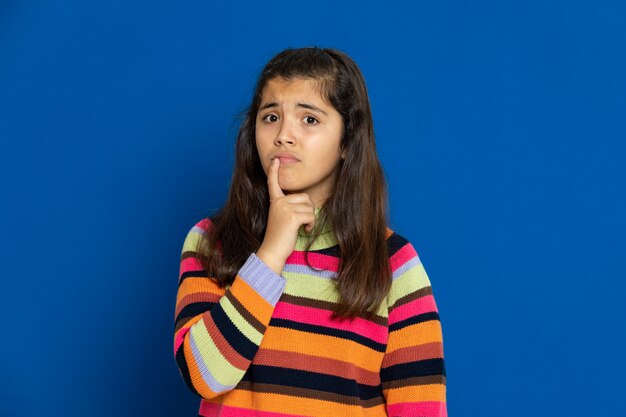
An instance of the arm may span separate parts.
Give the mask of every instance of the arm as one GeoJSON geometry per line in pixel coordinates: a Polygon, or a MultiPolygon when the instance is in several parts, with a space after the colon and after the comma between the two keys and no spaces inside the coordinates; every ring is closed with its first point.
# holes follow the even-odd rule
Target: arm
{"type": "Polygon", "coordinates": [[[192,391],[202,397],[208,399],[233,389],[242,378],[257,351],[276,304],[284,289],[285,279],[274,272],[253,253],[249,257],[238,273],[231,286],[226,289],[221,287],[206,274],[196,252],[197,241],[211,225],[210,219],[204,219],[195,225],[188,233],[182,249],[178,291],[176,301],[174,339],[174,355],[182,377],[192,391]]]}
{"type": "Polygon", "coordinates": [[[423,266],[413,246],[403,238],[394,235],[397,251],[391,256],[390,261],[394,280],[388,296],[389,328],[389,338],[381,369],[381,381],[386,402],[387,412],[390,417],[447,417],[445,368],[443,356],[443,343],[441,326],[437,307],[433,297],[431,284],[423,266]]]}

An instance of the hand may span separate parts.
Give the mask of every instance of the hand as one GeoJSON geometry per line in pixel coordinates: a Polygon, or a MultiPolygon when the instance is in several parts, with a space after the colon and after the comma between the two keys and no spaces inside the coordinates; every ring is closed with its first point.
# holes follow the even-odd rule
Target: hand
{"type": "Polygon", "coordinates": [[[298,230],[301,225],[306,225],[305,230],[310,233],[315,223],[314,204],[307,193],[302,193],[285,195],[279,185],[278,176],[280,162],[279,158],[274,158],[268,169],[268,187],[270,203],[266,232],[262,243],[256,254],[263,261],[276,273],[280,274],[289,255],[293,252],[296,243],[298,230]]]}

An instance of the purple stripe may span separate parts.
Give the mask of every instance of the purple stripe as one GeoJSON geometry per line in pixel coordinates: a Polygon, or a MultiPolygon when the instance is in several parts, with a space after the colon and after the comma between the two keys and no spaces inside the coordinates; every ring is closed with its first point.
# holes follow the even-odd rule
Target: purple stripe
{"type": "Polygon", "coordinates": [[[271,305],[275,306],[283,291],[286,285],[286,280],[282,276],[278,275],[265,264],[256,254],[252,253],[246,261],[237,274],[271,305]]]}

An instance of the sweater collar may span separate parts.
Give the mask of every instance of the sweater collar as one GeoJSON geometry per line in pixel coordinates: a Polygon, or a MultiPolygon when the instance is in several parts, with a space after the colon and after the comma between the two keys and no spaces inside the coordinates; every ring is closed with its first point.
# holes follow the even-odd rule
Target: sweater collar
{"type": "MultiPolygon", "coordinates": [[[[336,238],[331,225],[329,221],[326,225],[321,225],[317,223],[314,229],[310,232],[306,232],[304,224],[298,229],[298,235],[295,250],[304,250],[309,240],[314,239],[314,241],[310,249],[313,250],[324,249],[333,246],[337,244],[336,238]]],[[[322,207],[315,207],[314,212],[315,218],[318,219],[323,209],[323,205],[322,207]]]]}

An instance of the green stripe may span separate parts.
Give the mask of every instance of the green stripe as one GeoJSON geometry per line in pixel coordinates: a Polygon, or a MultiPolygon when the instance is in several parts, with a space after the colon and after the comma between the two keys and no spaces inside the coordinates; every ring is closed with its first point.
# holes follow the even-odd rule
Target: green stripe
{"type": "Polygon", "coordinates": [[[431,284],[427,274],[422,264],[420,263],[412,268],[407,270],[394,281],[391,289],[387,298],[388,302],[388,305],[392,305],[399,299],[409,294],[426,287],[430,286],[431,284]]]}
{"type": "Polygon", "coordinates": [[[201,237],[202,236],[198,233],[193,231],[190,231],[186,237],[184,242],[183,247],[181,254],[188,251],[196,252],[198,242],[201,237]]]}
{"type": "Polygon", "coordinates": [[[338,302],[338,294],[335,288],[334,282],[330,279],[317,277],[309,274],[289,272],[282,272],[287,282],[284,292],[291,295],[332,302],[338,302]]]}
{"type": "Polygon", "coordinates": [[[249,324],[242,315],[238,312],[236,308],[227,297],[222,297],[220,303],[227,316],[229,317],[231,321],[243,335],[245,335],[250,341],[258,346],[260,344],[264,334],[259,333],[256,329],[249,324]]]}
{"type": "Polygon", "coordinates": [[[204,320],[200,320],[191,327],[190,332],[194,338],[197,347],[203,360],[205,365],[214,378],[221,384],[227,386],[232,385],[232,381],[241,377],[244,372],[232,366],[222,354],[214,343],[204,324],[204,320]]]}
{"type": "MultiPolygon", "coordinates": [[[[336,290],[335,284],[333,280],[325,278],[321,278],[310,274],[290,272],[283,272],[283,276],[285,277],[287,282],[284,293],[309,299],[335,303],[339,303],[339,294],[336,290]]],[[[387,305],[383,302],[379,307],[375,313],[380,316],[387,317],[387,305]]]]}

